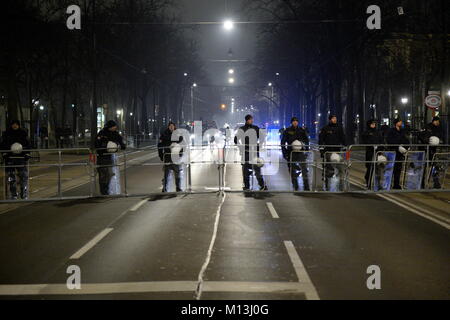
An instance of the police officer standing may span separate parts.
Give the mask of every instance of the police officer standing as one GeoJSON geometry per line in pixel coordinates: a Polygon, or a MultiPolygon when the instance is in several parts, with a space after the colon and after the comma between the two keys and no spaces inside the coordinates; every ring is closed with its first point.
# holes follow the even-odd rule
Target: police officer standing
{"type": "Polygon", "coordinates": [[[111,194],[110,183],[114,175],[115,154],[120,146],[121,150],[125,150],[126,146],[121,135],[119,133],[117,123],[112,120],[108,120],[103,129],[98,132],[95,142],[95,147],[97,150],[97,169],[99,176],[100,193],[103,195],[107,195],[111,194]]]}
{"type": "Polygon", "coordinates": [[[307,151],[309,144],[309,139],[305,129],[299,126],[299,122],[298,118],[294,117],[291,120],[291,126],[283,131],[281,141],[281,145],[283,157],[286,159],[292,182],[295,191],[299,190],[298,178],[301,172],[302,174],[304,191],[310,191],[308,176],[308,172],[306,163],[307,159],[307,153],[303,152],[294,152],[297,151],[307,151]]]}
{"type": "Polygon", "coordinates": [[[376,145],[378,146],[367,146],[366,149],[365,159],[366,163],[365,162],[366,170],[365,179],[367,188],[370,188],[372,178],[374,170],[374,166],[375,156],[378,151],[382,151],[383,147],[379,145],[384,145],[384,140],[382,134],[378,129],[376,120],[371,119],[367,121],[367,127],[366,131],[362,135],[362,144],[371,145],[376,145]]]}
{"type": "Polygon", "coordinates": [[[239,128],[238,132],[234,139],[234,143],[237,145],[243,146],[243,156],[244,158],[242,163],[243,181],[244,185],[243,190],[246,191],[250,190],[250,178],[252,171],[255,173],[260,189],[261,190],[268,190],[261,173],[261,167],[256,163],[255,165],[255,159],[253,156],[256,147],[256,159],[259,159],[259,147],[260,131],[258,126],[253,125],[253,117],[250,115],[245,115],[245,125],[239,128]],[[250,141],[250,137],[255,137],[254,141],[250,141]]]}
{"type": "Polygon", "coordinates": [[[410,142],[406,135],[406,131],[402,127],[402,120],[397,117],[394,121],[394,127],[390,129],[387,135],[386,140],[387,144],[393,145],[390,149],[396,152],[396,158],[394,166],[394,173],[393,171],[394,179],[394,184],[393,189],[401,189],[400,180],[403,164],[407,150],[408,146],[410,142]]]}
{"type": "Polygon", "coordinates": [[[0,149],[3,151],[11,150],[8,152],[3,152],[3,156],[5,167],[5,173],[10,192],[9,199],[14,200],[18,199],[16,173],[20,181],[20,199],[28,199],[28,170],[27,166],[30,155],[30,151],[23,151],[32,148],[26,130],[22,129],[18,120],[12,120],[10,126],[2,135],[1,145],[0,149]]]}
{"type": "MultiPolygon", "coordinates": [[[[330,114],[329,119],[329,123],[319,131],[319,143],[321,155],[324,160],[325,164],[325,181],[326,189],[329,190],[329,179],[334,176],[335,167],[331,163],[334,158],[332,158],[332,152],[340,152],[345,145],[346,147],[346,140],[343,128],[337,122],[337,116],[330,114]]],[[[344,171],[342,165],[335,166],[338,168],[341,187],[343,187],[345,177],[344,176],[344,171]]]]}
{"type": "Polygon", "coordinates": [[[169,122],[167,129],[163,131],[160,137],[158,145],[158,152],[160,160],[164,162],[164,170],[163,187],[162,192],[168,192],[168,180],[171,170],[174,174],[176,188],[176,192],[181,192],[181,180],[180,176],[181,168],[179,161],[183,154],[183,149],[181,145],[179,145],[183,142],[183,138],[181,135],[177,141],[172,141],[172,133],[176,130],[176,126],[174,122],[169,122]]]}
{"type": "MultiPolygon", "coordinates": [[[[431,145],[424,150],[428,152],[427,158],[432,169],[434,168],[433,181],[433,188],[440,189],[441,185],[438,176],[438,172],[437,168],[439,163],[432,163],[435,154],[437,150],[437,146],[442,142],[444,142],[444,132],[442,127],[440,123],[440,118],[437,116],[435,116],[430,123],[427,124],[424,130],[419,133],[419,140],[421,144],[431,145]]],[[[425,179],[423,179],[423,187],[425,183],[425,179]]]]}

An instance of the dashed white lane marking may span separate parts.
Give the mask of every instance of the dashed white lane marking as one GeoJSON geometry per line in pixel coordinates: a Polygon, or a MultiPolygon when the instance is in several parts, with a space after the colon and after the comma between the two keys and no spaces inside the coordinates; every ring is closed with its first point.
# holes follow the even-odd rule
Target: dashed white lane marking
{"type": "Polygon", "coordinates": [[[135,212],[136,211],[143,205],[149,201],[146,199],[145,199],[141,201],[129,209],[129,211],[135,212]]]}
{"type": "Polygon", "coordinates": [[[285,246],[298,278],[298,282],[302,285],[303,292],[304,292],[308,300],[318,300],[320,299],[316,290],[302,262],[292,242],[293,241],[284,241],[285,246]]]}
{"type": "MultiPolygon", "coordinates": [[[[108,283],[81,283],[81,288],[78,290],[69,290],[66,284],[30,284],[8,285],[0,285],[0,296],[42,295],[74,295],[107,294],[140,293],[165,292],[193,292],[197,289],[198,281],[156,281],[154,282],[130,282],[108,283]]],[[[244,282],[222,281],[205,281],[203,284],[203,292],[229,292],[252,293],[281,293],[304,294],[303,285],[297,282],[244,282]]]]}
{"type": "Polygon", "coordinates": [[[274,219],[278,219],[279,217],[272,203],[271,202],[267,202],[266,205],[269,211],[274,219]]]}
{"type": "Polygon", "coordinates": [[[81,258],[84,254],[92,248],[108,234],[114,229],[112,228],[106,228],[101,232],[97,235],[84,246],[69,258],[72,259],[77,259],[81,258]]]}

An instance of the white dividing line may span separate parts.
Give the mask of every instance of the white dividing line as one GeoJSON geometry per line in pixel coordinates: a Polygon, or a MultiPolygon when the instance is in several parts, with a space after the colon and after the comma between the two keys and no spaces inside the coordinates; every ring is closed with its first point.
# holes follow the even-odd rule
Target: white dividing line
{"type": "Polygon", "coordinates": [[[272,203],[271,202],[267,202],[266,205],[269,211],[274,219],[278,219],[279,217],[272,203]]]}
{"type": "Polygon", "coordinates": [[[300,258],[292,242],[293,241],[283,241],[294,268],[299,281],[298,281],[302,286],[303,292],[305,293],[307,300],[320,300],[319,296],[300,258]]]}
{"type": "MultiPolygon", "coordinates": [[[[154,282],[130,282],[108,283],[91,283],[81,284],[81,289],[77,290],[69,290],[66,284],[30,284],[8,285],[0,285],[0,296],[43,295],[74,295],[107,294],[140,293],[165,292],[193,292],[197,289],[198,281],[156,281],[154,282]]],[[[222,292],[261,293],[295,293],[300,294],[304,293],[302,285],[297,282],[249,282],[217,281],[205,281],[203,284],[203,292],[222,292]]]]}
{"type": "MultiPolygon", "coordinates": [[[[425,209],[419,207],[405,201],[397,198],[392,194],[385,194],[375,194],[378,196],[405,209],[422,217],[438,224],[442,226],[447,229],[450,229],[450,223],[442,218],[425,209]]],[[[362,187],[364,187],[363,184],[351,178],[350,177],[350,182],[355,185],[362,187]]]]}
{"type": "Polygon", "coordinates": [[[100,241],[109,233],[114,229],[112,228],[106,228],[101,232],[97,235],[84,246],[69,258],[70,259],[78,259],[80,258],[100,241]]]}
{"type": "Polygon", "coordinates": [[[432,213],[428,211],[421,208],[418,210],[414,208],[412,204],[405,204],[394,198],[390,195],[384,194],[379,194],[378,196],[399,206],[410,211],[420,216],[436,223],[442,226],[447,229],[450,229],[450,224],[443,221],[439,220],[439,218],[434,218],[437,216],[432,213]]]}
{"type": "Polygon", "coordinates": [[[148,202],[148,199],[144,199],[146,200],[143,200],[138,203],[128,210],[134,212],[138,210],[141,206],[148,202]]]}
{"type": "MultiPolygon", "coordinates": [[[[203,264],[198,277],[198,286],[196,292],[196,300],[200,300],[201,298],[204,283],[203,282],[203,277],[206,270],[209,264],[211,258],[212,252],[217,235],[218,227],[220,218],[221,210],[226,198],[226,194],[224,191],[222,194],[222,199],[220,203],[216,212],[216,216],[214,226],[212,238],[210,244],[204,264],[203,264]]],[[[226,169],[226,165],[225,164],[224,171],[224,184],[225,182],[226,169]]]]}

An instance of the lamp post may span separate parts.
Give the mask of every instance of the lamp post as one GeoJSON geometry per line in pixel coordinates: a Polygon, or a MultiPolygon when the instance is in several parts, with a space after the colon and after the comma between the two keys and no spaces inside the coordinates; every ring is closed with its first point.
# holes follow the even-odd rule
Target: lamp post
{"type": "Polygon", "coordinates": [[[197,86],[196,82],[195,84],[194,82],[191,87],[191,122],[194,122],[194,88],[198,87],[197,86]]]}

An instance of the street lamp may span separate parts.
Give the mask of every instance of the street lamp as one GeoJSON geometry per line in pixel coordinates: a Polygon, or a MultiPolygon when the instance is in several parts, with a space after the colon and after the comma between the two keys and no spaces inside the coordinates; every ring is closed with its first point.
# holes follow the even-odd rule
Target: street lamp
{"type": "Polygon", "coordinates": [[[41,111],[45,109],[45,108],[42,104],[39,108],[41,111]]]}
{"type": "Polygon", "coordinates": [[[228,81],[231,85],[232,84],[235,82],[235,79],[231,77],[231,78],[228,79],[228,81]]]}
{"type": "Polygon", "coordinates": [[[408,103],[408,98],[402,98],[401,101],[401,103],[405,105],[406,104],[408,103]]]}
{"type": "Polygon", "coordinates": [[[191,117],[191,122],[194,122],[194,88],[198,87],[196,83],[193,83],[190,89],[191,97],[191,111],[190,109],[191,117]]]}
{"type": "Polygon", "coordinates": [[[228,72],[230,74],[234,74],[234,69],[229,69],[228,72]]]}
{"type": "Polygon", "coordinates": [[[232,20],[225,20],[223,24],[224,29],[228,31],[232,30],[234,26],[234,24],[232,20]]]}
{"type": "Polygon", "coordinates": [[[189,76],[187,75],[189,74],[185,72],[183,75],[185,77],[189,76]]]}

